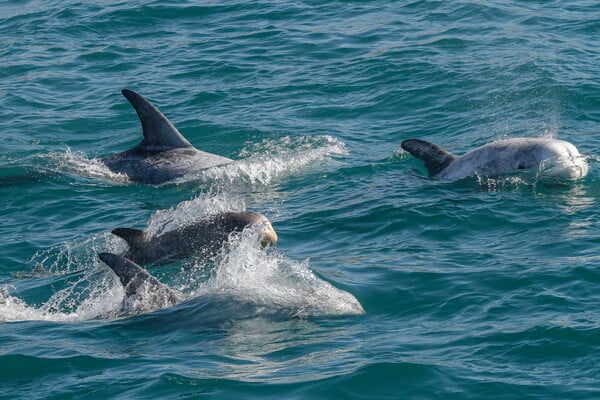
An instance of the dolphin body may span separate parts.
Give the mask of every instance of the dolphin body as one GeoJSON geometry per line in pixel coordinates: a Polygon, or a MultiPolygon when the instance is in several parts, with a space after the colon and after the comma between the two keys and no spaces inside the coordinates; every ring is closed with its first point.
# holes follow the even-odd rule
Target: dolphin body
{"type": "Polygon", "coordinates": [[[181,296],[167,286],[161,283],[140,266],[125,258],[111,253],[100,253],[99,258],[112,269],[119,279],[125,290],[125,296],[122,306],[122,312],[132,312],[136,313],[169,307],[179,303],[183,300],[181,296]]]}
{"type": "Polygon", "coordinates": [[[429,142],[417,139],[404,140],[401,144],[401,148],[424,162],[430,177],[445,180],[455,180],[477,175],[482,176],[515,172],[521,170],[531,170],[544,177],[566,180],[576,180],[584,177],[588,171],[588,166],[585,160],[574,145],[565,141],[547,138],[511,138],[492,142],[470,151],[462,156],[455,156],[439,146],[429,142]]]}
{"type": "Polygon", "coordinates": [[[226,212],[214,215],[204,220],[152,237],[141,230],[130,228],[115,228],[112,233],[122,238],[128,243],[129,247],[124,256],[129,259],[139,264],[152,263],[156,265],[164,264],[186,258],[193,255],[206,259],[215,255],[233,232],[242,232],[245,227],[252,225],[260,225],[258,235],[262,245],[275,244],[278,238],[276,233],[268,219],[260,213],[245,211],[241,212],[226,212]]]}
{"type": "Polygon", "coordinates": [[[164,116],[160,110],[142,96],[128,89],[123,89],[122,93],[136,110],[142,126],[143,140],[134,148],[101,160],[112,172],[125,174],[133,182],[140,183],[159,184],[182,176],[190,172],[224,164],[231,162],[231,159],[199,150],[193,147],[168,119],[164,116]]]}

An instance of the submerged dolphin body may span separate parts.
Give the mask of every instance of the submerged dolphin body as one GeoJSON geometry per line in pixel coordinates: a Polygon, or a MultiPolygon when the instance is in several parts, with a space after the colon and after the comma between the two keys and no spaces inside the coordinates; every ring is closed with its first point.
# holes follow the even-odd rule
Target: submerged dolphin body
{"type": "Polygon", "coordinates": [[[521,170],[531,170],[544,177],[568,180],[575,180],[584,177],[588,171],[588,165],[575,146],[568,142],[560,140],[545,138],[514,138],[495,141],[470,151],[462,156],[455,156],[442,148],[432,143],[417,139],[404,140],[401,144],[401,148],[424,162],[430,177],[445,180],[455,180],[477,175],[482,176],[515,172],[521,170]]]}
{"type": "Polygon", "coordinates": [[[119,279],[125,290],[125,297],[122,307],[123,311],[132,312],[140,312],[169,307],[181,302],[182,298],[174,291],[160,282],[137,264],[123,257],[109,253],[100,253],[99,258],[112,269],[119,279]]]}
{"type": "Polygon", "coordinates": [[[123,89],[122,93],[135,109],[141,122],[143,134],[142,142],[130,150],[105,158],[101,160],[112,172],[125,174],[132,182],[156,184],[165,182],[195,171],[231,162],[231,159],[195,149],[162,113],[159,109],[139,94],[127,89],[123,89]]]}
{"type": "Polygon", "coordinates": [[[215,255],[227,240],[232,232],[242,232],[248,225],[259,225],[258,235],[262,245],[275,244],[278,238],[276,233],[268,219],[260,213],[245,211],[240,212],[228,212],[217,214],[206,219],[150,238],[144,231],[131,228],[115,228],[112,233],[124,239],[130,247],[124,256],[138,264],[152,263],[156,265],[163,264],[185,258],[193,255],[207,258],[215,255]]]}

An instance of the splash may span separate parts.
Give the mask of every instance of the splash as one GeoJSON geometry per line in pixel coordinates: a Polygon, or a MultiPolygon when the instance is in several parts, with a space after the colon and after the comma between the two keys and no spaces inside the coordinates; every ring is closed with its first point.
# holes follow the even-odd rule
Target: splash
{"type": "Polygon", "coordinates": [[[106,232],[83,238],[71,243],[66,243],[55,246],[49,249],[38,251],[32,256],[28,263],[34,266],[33,272],[28,274],[19,274],[23,277],[37,277],[51,275],[60,275],[72,273],[81,270],[82,266],[94,264],[98,253],[104,251],[119,253],[125,251],[125,246],[123,242],[110,233],[106,232]]]}
{"type": "Polygon", "coordinates": [[[211,277],[197,292],[201,295],[212,294],[227,295],[244,302],[250,302],[272,311],[286,310],[298,317],[332,315],[354,315],[363,314],[364,310],[356,298],[349,293],[339,289],[315,275],[309,267],[308,261],[300,262],[290,259],[278,251],[266,252],[257,245],[256,234],[257,228],[247,228],[240,239],[230,242],[229,248],[221,254],[221,258],[211,277]]]}
{"type": "Polygon", "coordinates": [[[74,242],[55,246],[49,249],[36,252],[29,262],[34,267],[31,273],[20,273],[18,277],[39,279],[50,276],[63,277],[47,288],[54,291],[46,301],[39,307],[28,304],[20,298],[10,294],[10,286],[0,287],[0,321],[40,320],[45,321],[66,322],[96,319],[115,315],[125,292],[115,278],[96,258],[99,251],[110,251],[118,253],[124,251],[123,244],[115,237],[108,232],[80,239],[74,242]],[[54,286],[65,286],[56,292],[54,286]]]}
{"type": "MultiPolygon", "coordinates": [[[[240,305],[253,311],[247,315],[284,315],[296,317],[345,315],[363,315],[364,310],[356,298],[349,293],[335,287],[312,272],[307,261],[301,262],[290,259],[274,249],[266,250],[260,247],[257,238],[259,227],[249,227],[240,234],[232,234],[228,243],[214,262],[209,273],[206,273],[206,265],[197,265],[191,269],[181,269],[169,280],[185,282],[176,287],[172,286],[182,302],[200,298],[225,298],[231,307],[230,314],[223,314],[234,319],[239,316],[234,314],[240,305]]],[[[10,293],[8,287],[0,288],[0,321],[42,320],[47,321],[82,321],[96,319],[112,319],[159,310],[170,304],[165,298],[160,298],[155,291],[140,294],[136,304],[127,303],[124,290],[117,278],[106,266],[95,258],[87,268],[83,265],[75,281],[66,283],[64,288],[57,291],[39,307],[32,306],[10,293]]]]}
{"type": "Polygon", "coordinates": [[[175,207],[164,210],[159,210],[152,215],[145,229],[146,232],[153,236],[204,220],[212,216],[223,212],[232,211],[245,211],[245,204],[241,197],[233,194],[225,193],[219,193],[215,194],[207,193],[198,196],[190,200],[181,202],[175,207]]]}
{"type": "MultiPolygon", "coordinates": [[[[206,183],[211,186],[222,187],[231,187],[244,186],[263,188],[313,166],[320,165],[329,161],[334,157],[348,154],[343,142],[331,136],[324,135],[319,136],[284,137],[274,140],[265,140],[258,144],[254,144],[240,152],[241,159],[224,165],[209,168],[189,173],[184,176],[163,184],[197,182],[206,183]]],[[[47,160],[48,168],[56,173],[70,173],[90,179],[97,179],[112,183],[124,185],[131,184],[126,175],[112,172],[99,158],[89,158],[81,152],[74,152],[67,146],[64,152],[38,156],[47,160]]]]}
{"type": "Polygon", "coordinates": [[[346,155],[347,151],[343,142],[331,136],[324,135],[322,136],[286,137],[275,140],[266,140],[241,151],[240,156],[241,160],[203,170],[195,174],[191,174],[179,179],[179,183],[193,180],[213,183],[218,186],[259,189],[276,183],[281,180],[310,168],[325,164],[336,156],[346,155]]]}
{"type": "Polygon", "coordinates": [[[114,316],[121,305],[124,292],[123,288],[116,284],[116,279],[107,274],[105,270],[94,268],[82,274],[80,278],[63,289],[56,292],[43,304],[39,307],[27,304],[24,300],[10,294],[8,286],[0,287],[0,322],[12,322],[29,320],[63,322],[83,321],[114,316]]]}
{"type": "Polygon", "coordinates": [[[112,172],[101,160],[93,158],[91,159],[81,152],[73,152],[70,147],[66,147],[64,153],[53,153],[39,157],[48,159],[49,168],[59,173],[69,173],[91,179],[96,179],[117,184],[125,185],[131,183],[125,174],[112,172]]]}
{"type": "MultiPolygon", "coordinates": [[[[535,181],[535,177],[532,179],[527,179],[527,177],[521,174],[522,175],[508,175],[500,177],[481,176],[477,175],[474,178],[482,190],[492,192],[499,192],[512,189],[518,189],[522,187],[528,187],[534,185],[535,181]]],[[[472,176],[466,179],[471,180],[472,176]]]]}

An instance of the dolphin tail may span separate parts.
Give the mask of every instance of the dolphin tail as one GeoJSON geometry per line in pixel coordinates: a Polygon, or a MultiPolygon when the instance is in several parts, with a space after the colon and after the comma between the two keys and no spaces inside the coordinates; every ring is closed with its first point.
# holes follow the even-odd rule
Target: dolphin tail
{"type": "Polygon", "coordinates": [[[439,173],[448,166],[448,164],[456,157],[439,146],[429,142],[417,139],[409,139],[411,140],[406,140],[401,143],[401,148],[408,152],[415,157],[423,161],[428,171],[430,177],[439,173]]]}
{"type": "Polygon", "coordinates": [[[144,138],[137,148],[148,151],[164,151],[179,148],[191,148],[193,147],[168,119],[164,116],[160,110],[142,96],[128,89],[123,89],[122,93],[135,109],[141,122],[144,138]]]}
{"type": "Polygon", "coordinates": [[[145,234],[143,230],[136,229],[132,228],[116,228],[110,232],[115,235],[120,237],[126,241],[130,249],[130,250],[134,248],[138,247],[144,242],[145,238],[145,234]]]}
{"type": "Polygon", "coordinates": [[[99,258],[113,270],[118,277],[126,291],[126,295],[130,296],[136,294],[137,290],[144,282],[149,281],[154,285],[160,285],[157,280],[153,277],[145,270],[133,262],[123,257],[109,253],[100,253],[99,258]]]}

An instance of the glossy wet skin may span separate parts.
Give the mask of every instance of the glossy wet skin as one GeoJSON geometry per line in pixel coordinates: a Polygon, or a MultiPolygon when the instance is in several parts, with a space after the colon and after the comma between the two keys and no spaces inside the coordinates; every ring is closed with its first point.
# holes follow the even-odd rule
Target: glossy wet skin
{"type": "Polygon", "coordinates": [[[511,172],[521,170],[539,170],[542,162],[550,162],[555,164],[555,174],[564,179],[578,179],[587,174],[587,166],[574,146],[568,142],[551,139],[507,139],[491,143],[473,150],[454,160],[436,177],[443,179],[453,179],[473,175],[486,175],[511,172]]]}
{"type": "Polygon", "coordinates": [[[439,179],[452,180],[478,175],[482,176],[515,172],[521,170],[529,170],[543,177],[572,180],[579,179],[585,176],[588,171],[587,163],[574,145],[565,141],[547,138],[512,138],[493,142],[472,150],[461,156],[455,156],[435,144],[416,139],[407,140],[402,143],[402,148],[418,158],[424,161],[431,177],[439,179]]]}
{"type": "Polygon", "coordinates": [[[164,116],[160,110],[142,96],[130,90],[124,89],[122,93],[134,108],[140,120],[142,127],[143,139],[140,144],[129,150],[102,159],[101,161],[113,172],[126,175],[130,181],[139,183],[160,184],[192,172],[228,163],[232,161],[231,159],[199,150],[193,147],[168,119],[164,116]]]}
{"type": "Polygon", "coordinates": [[[156,265],[164,264],[193,256],[202,259],[208,259],[214,256],[229,239],[231,232],[242,232],[246,227],[259,225],[258,238],[263,247],[275,244],[278,239],[277,235],[270,222],[265,216],[256,212],[242,211],[220,213],[203,220],[154,236],[150,236],[139,230],[139,237],[129,237],[121,232],[122,228],[113,230],[113,233],[123,238],[128,242],[129,248],[124,256],[139,264],[151,263],[156,265]]]}

